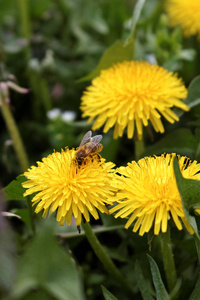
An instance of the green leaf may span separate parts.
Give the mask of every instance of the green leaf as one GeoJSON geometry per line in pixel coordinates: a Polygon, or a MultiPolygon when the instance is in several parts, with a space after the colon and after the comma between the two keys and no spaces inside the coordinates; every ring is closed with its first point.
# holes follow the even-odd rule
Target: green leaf
{"type": "Polygon", "coordinates": [[[27,180],[25,176],[23,176],[19,175],[19,176],[4,188],[3,189],[3,190],[6,200],[25,200],[25,197],[24,199],[23,195],[25,191],[26,190],[22,187],[22,183],[26,181],[27,180]]]}
{"type": "Polygon", "coordinates": [[[101,286],[101,287],[105,300],[118,300],[115,296],[108,291],[104,286],[101,286]]]}
{"type": "Polygon", "coordinates": [[[151,256],[147,255],[149,260],[151,271],[155,288],[156,292],[156,299],[159,300],[168,300],[170,299],[168,294],[166,290],[161,277],[160,272],[156,263],[151,256]]]}
{"type": "Polygon", "coordinates": [[[36,291],[34,290],[26,296],[22,298],[24,299],[21,300],[42,300],[40,299],[45,300],[55,300],[51,298],[50,297],[47,292],[43,291],[36,291]]]}
{"type": "Polygon", "coordinates": [[[145,156],[151,155],[155,154],[158,155],[165,152],[169,153],[174,152],[183,155],[193,156],[197,148],[198,144],[197,140],[194,135],[193,135],[189,129],[178,129],[174,131],[167,134],[161,139],[156,143],[151,146],[148,147],[142,155],[145,156]]]}
{"type": "Polygon", "coordinates": [[[146,0],[138,0],[134,8],[132,19],[132,25],[131,23],[132,31],[132,32],[134,31],[137,23],[140,17],[142,9],[144,5],[146,0]]]}
{"type": "Polygon", "coordinates": [[[196,285],[189,299],[190,300],[199,300],[200,292],[200,273],[199,271],[198,281],[197,279],[196,285]]]}
{"type": "Polygon", "coordinates": [[[32,227],[31,219],[30,218],[30,214],[28,209],[24,208],[25,209],[13,209],[12,212],[20,216],[21,217],[21,221],[23,221],[25,223],[30,227],[32,227]]]}
{"type": "Polygon", "coordinates": [[[99,75],[101,70],[106,69],[107,69],[116,63],[126,61],[130,61],[133,59],[134,47],[134,41],[135,40],[131,39],[126,43],[124,41],[120,40],[115,41],[104,53],[99,62],[95,70],[79,80],[80,82],[90,80],[99,75]]]}
{"type": "MultiPolygon", "coordinates": [[[[200,104],[200,75],[193,79],[188,88],[188,93],[187,97],[185,101],[185,105],[186,104],[191,108],[192,108],[200,104]]],[[[185,112],[177,108],[173,110],[180,118],[184,113],[185,112]]]]}
{"type": "MultiPolygon", "coordinates": [[[[66,249],[64,251],[59,245],[54,237],[49,225],[47,226],[40,224],[41,226],[35,237],[27,247],[19,262],[19,268],[16,283],[13,290],[13,298],[20,298],[25,296],[34,289],[39,290],[43,290],[53,297],[58,300],[80,300],[85,299],[82,289],[76,266],[74,261],[66,249]]],[[[49,224],[46,219],[42,224],[49,224]]]]}
{"type": "Polygon", "coordinates": [[[195,106],[199,104],[200,102],[200,75],[193,79],[188,88],[188,94],[185,102],[190,108],[195,106]]]}
{"type": "Polygon", "coordinates": [[[7,218],[3,217],[0,211],[0,298],[4,300],[3,294],[7,295],[10,290],[12,289],[16,274],[16,258],[17,258],[15,254],[16,246],[15,235],[14,233],[9,226],[9,224],[7,218]]]}
{"type": "Polygon", "coordinates": [[[138,260],[137,260],[135,264],[135,273],[137,274],[136,278],[138,287],[142,295],[143,300],[153,300],[154,298],[150,293],[149,289],[148,291],[148,286],[143,274],[142,269],[138,260]]]}
{"type": "Polygon", "coordinates": [[[199,197],[200,189],[200,181],[191,179],[187,179],[183,178],[179,167],[178,160],[176,157],[174,160],[174,170],[178,189],[181,196],[182,203],[185,215],[187,219],[187,220],[192,227],[198,239],[200,239],[196,222],[195,217],[190,214],[191,210],[193,212],[195,208],[200,208],[200,195],[199,197]]]}

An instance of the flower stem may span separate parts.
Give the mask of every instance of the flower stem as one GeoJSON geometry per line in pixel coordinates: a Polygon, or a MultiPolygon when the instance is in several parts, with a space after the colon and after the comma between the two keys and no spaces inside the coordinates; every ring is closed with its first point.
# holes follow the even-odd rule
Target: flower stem
{"type": "Polygon", "coordinates": [[[141,158],[142,154],[144,151],[144,143],[143,139],[139,140],[135,140],[135,158],[137,162],[140,158],[141,158]]]}
{"type": "Polygon", "coordinates": [[[12,114],[10,109],[5,100],[3,93],[2,94],[0,90],[1,106],[2,114],[9,132],[12,139],[15,151],[22,170],[23,172],[26,171],[29,166],[28,160],[24,147],[22,140],[15,121],[12,114]]]}
{"type": "MultiPolygon", "coordinates": [[[[15,121],[9,107],[6,102],[3,94],[0,89],[0,91],[1,109],[3,117],[13,142],[14,148],[16,152],[17,157],[21,167],[22,171],[26,171],[29,166],[29,164],[25,149],[19,132],[15,121]]],[[[31,200],[27,197],[28,207],[32,227],[33,234],[35,232],[32,209],[31,200]]]]}
{"type": "Polygon", "coordinates": [[[46,112],[52,109],[52,105],[51,100],[49,94],[48,86],[46,80],[42,77],[42,73],[41,75],[38,75],[38,78],[40,82],[39,86],[41,95],[42,96],[43,106],[46,112]]]}
{"type": "Polygon", "coordinates": [[[197,238],[195,234],[194,237],[196,247],[197,253],[199,264],[200,266],[200,242],[198,238],[198,236],[197,238]]]}
{"type": "Polygon", "coordinates": [[[85,222],[87,223],[82,223],[83,229],[84,227],[85,234],[89,242],[95,253],[103,265],[106,270],[112,277],[112,278],[116,280],[119,285],[120,283],[122,290],[123,288],[126,292],[126,293],[133,296],[133,291],[129,284],[128,283],[124,278],[108,255],[96,236],[91,227],[89,223],[85,222]]]}
{"type": "Polygon", "coordinates": [[[28,62],[31,56],[30,44],[31,30],[31,24],[29,15],[28,2],[27,0],[19,0],[17,1],[19,14],[20,20],[20,30],[21,36],[27,40],[27,44],[24,50],[25,57],[26,59],[26,63],[28,62]]]}
{"type": "Polygon", "coordinates": [[[163,261],[164,267],[165,272],[168,286],[170,292],[173,290],[177,282],[177,276],[172,249],[171,239],[170,234],[170,230],[168,229],[169,230],[165,233],[163,233],[159,234],[160,243],[161,247],[163,261]]]}
{"type": "MultiPolygon", "coordinates": [[[[51,110],[52,106],[51,100],[49,94],[48,85],[45,78],[42,76],[41,72],[38,72],[34,74],[34,70],[30,70],[28,66],[26,73],[27,72],[29,79],[29,81],[32,88],[36,97],[36,101],[41,98],[41,101],[38,102],[39,105],[40,106],[42,102],[45,111],[51,110]]],[[[25,60],[26,58],[26,64],[29,65],[30,63],[31,58],[31,54],[30,41],[32,32],[31,27],[31,23],[29,9],[29,1],[25,0],[18,0],[18,7],[20,19],[21,27],[21,36],[27,40],[27,45],[24,50],[25,60]]],[[[38,108],[35,114],[37,115],[37,114],[40,109],[40,107],[39,107],[38,108]]]]}
{"type": "Polygon", "coordinates": [[[28,1],[26,0],[18,0],[18,5],[20,17],[21,23],[21,35],[26,38],[28,39],[30,38],[31,30],[30,20],[28,10],[28,1]]]}

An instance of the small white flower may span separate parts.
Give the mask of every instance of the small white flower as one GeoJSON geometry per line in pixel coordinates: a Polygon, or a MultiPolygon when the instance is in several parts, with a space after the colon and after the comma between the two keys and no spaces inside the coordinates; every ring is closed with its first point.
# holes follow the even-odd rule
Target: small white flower
{"type": "Polygon", "coordinates": [[[76,112],[72,111],[67,111],[63,112],[61,116],[63,121],[74,121],[76,117],[76,112]]]}
{"type": "Polygon", "coordinates": [[[58,108],[54,108],[56,109],[53,109],[47,112],[47,116],[50,120],[54,120],[55,119],[59,116],[61,116],[61,110],[58,108]]]}

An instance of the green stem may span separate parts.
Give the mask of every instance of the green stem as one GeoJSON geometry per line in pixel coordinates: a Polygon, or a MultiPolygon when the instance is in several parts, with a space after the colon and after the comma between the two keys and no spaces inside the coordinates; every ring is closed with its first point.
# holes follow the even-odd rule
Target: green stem
{"type": "Polygon", "coordinates": [[[25,38],[27,40],[27,44],[24,50],[25,58],[26,58],[26,62],[28,62],[31,56],[30,44],[31,30],[31,24],[29,15],[28,2],[27,0],[18,0],[17,5],[18,3],[18,8],[20,20],[20,32],[21,36],[25,38]]]}
{"type": "Polygon", "coordinates": [[[106,252],[102,245],[100,243],[88,222],[82,224],[83,228],[84,228],[85,234],[90,244],[98,258],[101,262],[106,270],[112,277],[112,278],[116,280],[117,284],[120,284],[122,289],[128,294],[133,296],[133,291],[129,284],[128,283],[124,278],[106,252]]]}
{"type": "Polygon", "coordinates": [[[15,121],[12,114],[10,109],[8,105],[6,104],[5,99],[3,93],[0,92],[1,106],[2,114],[9,132],[12,139],[15,151],[22,170],[23,172],[26,171],[29,166],[28,160],[24,147],[22,140],[15,121]]]}
{"type": "Polygon", "coordinates": [[[199,264],[200,266],[200,242],[198,238],[198,236],[197,238],[195,234],[194,237],[196,247],[197,253],[199,264]]]}
{"type": "MultiPolygon", "coordinates": [[[[5,99],[4,94],[0,91],[1,109],[3,117],[10,135],[13,142],[14,148],[19,162],[22,170],[23,172],[26,171],[29,166],[29,164],[25,149],[19,132],[15,121],[9,107],[6,102],[5,99]]],[[[33,234],[35,231],[33,219],[33,215],[32,211],[31,200],[27,198],[29,214],[30,214],[30,218],[32,226],[33,234]]]]}
{"type": "MultiPolygon", "coordinates": [[[[25,57],[26,59],[26,63],[28,63],[31,58],[31,50],[30,45],[31,31],[32,33],[31,27],[31,23],[29,11],[29,1],[25,0],[18,0],[18,7],[20,19],[21,27],[21,34],[26,40],[27,38],[27,45],[24,50],[25,57]]],[[[35,75],[32,70],[27,70],[27,72],[31,86],[32,86],[35,96],[36,94],[36,99],[38,98],[38,94],[40,95],[41,101],[46,111],[50,110],[52,107],[51,99],[50,99],[48,87],[46,81],[39,72],[35,75]],[[34,83],[36,80],[36,86],[34,83]]],[[[38,112],[40,108],[36,111],[38,112]]]]}
{"type": "Polygon", "coordinates": [[[171,239],[170,234],[170,230],[168,229],[169,230],[165,233],[160,233],[159,236],[162,254],[163,261],[164,267],[165,272],[169,290],[171,292],[174,288],[176,286],[177,280],[177,276],[172,249],[171,239]]]}
{"type": "Polygon", "coordinates": [[[49,95],[49,91],[47,83],[45,79],[43,77],[42,79],[42,74],[39,73],[41,72],[30,71],[29,69],[29,73],[30,85],[31,85],[34,92],[35,98],[33,104],[33,109],[35,116],[35,118],[41,119],[43,115],[44,111],[46,112],[52,109],[52,103],[49,95]],[[41,109],[41,103],[42,105],[44,109],[45,110],[41,109]]]}
{"type": "Polygon", "coordinates": [[[26,0],[18,0],[19,16],[20,14],[21,28],[20,26],[21,31],[21,35],[25,38],[29,39],[31,34],[31,24],[29,16],[28,1],[26,0]]]}
{"type": "Polygon", "coordinates": [[[135,158],[137,162],[142,156],[143,151],[144,153],[144,143],[143,139],[141,140],[135,140],[135,158]]]}
{"type": "Polygon", "coordinates": [[[33,210],[32,204],[30,196],[27,196],[27,201],[28,209],[30,217],[30,222],[33,234],[34,236],[36,232],[35,225],[33,215],[34,215],[33,210]]]}
{"type": "Polygon", "coordinates": [[[43,102],[43,106],[44,106],[46,112],[52,109],[52,105],[51,100],[49,96],[49,92],[47,83],[45,79],[41,77],[43,76],[41,74],[40,79],[40,89],[42,97],[43,102]]]}
{"type": "Polygon", "coordinates": [[[194,157],[198,162],[200,159],[200,142],[199,142],[196,148],[195,157],[194,157]]]}

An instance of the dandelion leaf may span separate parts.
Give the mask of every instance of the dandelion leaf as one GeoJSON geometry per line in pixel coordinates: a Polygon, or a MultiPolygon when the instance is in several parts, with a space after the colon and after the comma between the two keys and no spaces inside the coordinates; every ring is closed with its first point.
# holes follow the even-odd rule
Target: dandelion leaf
{"type": "Polygon", "coordinates": [[[190,300],[199,300],[200,290],[200,269],[199,271],[199,275],[197,280],[196,285],[189,299],[190,300]]]}
{"type": "Polygon", "coordinates": [[[135,273],[137,274],[136,278],[138,287],[142,295],[143,300],[153,300],[154,298],[150,293],[149,288],[148,290],[148,285],[144,277],[142,269],[140,264],[138,260],[137,260],[135,264],[135,273]]]}
{"type": "Polygon", "coordinates": [[[23,192],[24,194],[25,190],[22,186],[22,184],[25,180],[26,182],[26,177],[24,176],[19,175],[18,177],[9,184],[3,189],[4,195],[6,200],[25,200],[24,196],[23,198],[23,192]]]}
{"type": "MultiPolygon", "coordinates": [[[[188,88],[188,93],[187,97],[185,101],[185,105],[186,104],[191,108],[195,107],[200,104],[200,75],[198,76],[192,80],[188,88]]],[[[180,109],[176,108],[175,107],[174,112],[179,116],[177,117],[181,117],[184,113],[184,111],[180,109]]]]}
{"type": "Polygon", "coordinates": [[[156,293],[156,299],[159,300],[168,300],[170,299],[168,294],[166,290],[160,274],[160,272],[156,263],[151,256],[148,255],[148,257],[150,265],[151,273],[153,278],[153,282],[155,287],[156,293]]]}
{"type": "Polygon", "coordinates": [[[129,39],[129,40],[126,44],[124,41],[120,40],[115,41],[104,53],[101,58],[95,70],[79,80],[80,82],[84,81],[88,81],[98,76],[103,69],[107,69],[116,63],[125,61],[129,61],[133,59],[134,47],[134,43],[133,39],[129,39]]]}
{"type": "Polygon", "coordinates": [[[194,216],[194,211],[196,208],[200,208],[200,182],[199,180],[187,179],[183,178],[183,177],[180,170],[177,158],[175,158],[174,161],[174,170],[176,178],[177,186],[179,190],[181,197],[183,207],[185,215],[189,223],[192,227],[198,239],[200,239],[199,233],[198,232],[198,228],[196,220],[194,216]]]}
{"type": "Polygon", "coordinates": [[[104,286],[101,286],[101,287],[105,300],[118,300],[115,296],[108,291],[104,286]]]}
{"type": "Polygon", "coordinates": [[[197,148],[198,144],[198,142],[196,138],[189,129],[183,128],[181,128],[168,133],[162,138],[157,142],[147,148],[141,157],[156,154],[154,155],[159,155],[163,153],[177,153],[181,155],[193,156],[197,148]]]}
{"type": "Polygon", "coordinates": [[[43,291],[52,297],[58,300],[81,300],[85,299],[82,290],[82,288],[75,262],[66,249],[64,251],[59,245],[53,235],[51,227],[48,225],[52,223],[45,222],[48,226],[40,224],[40,230],[29,245],[26,248],[24,253],[19,261],[19,266],[16,283],[15,283],[13,295],[12,295],[14,299],[29,296],[33,290],[39,293],[39,292],[43,291]]]}

